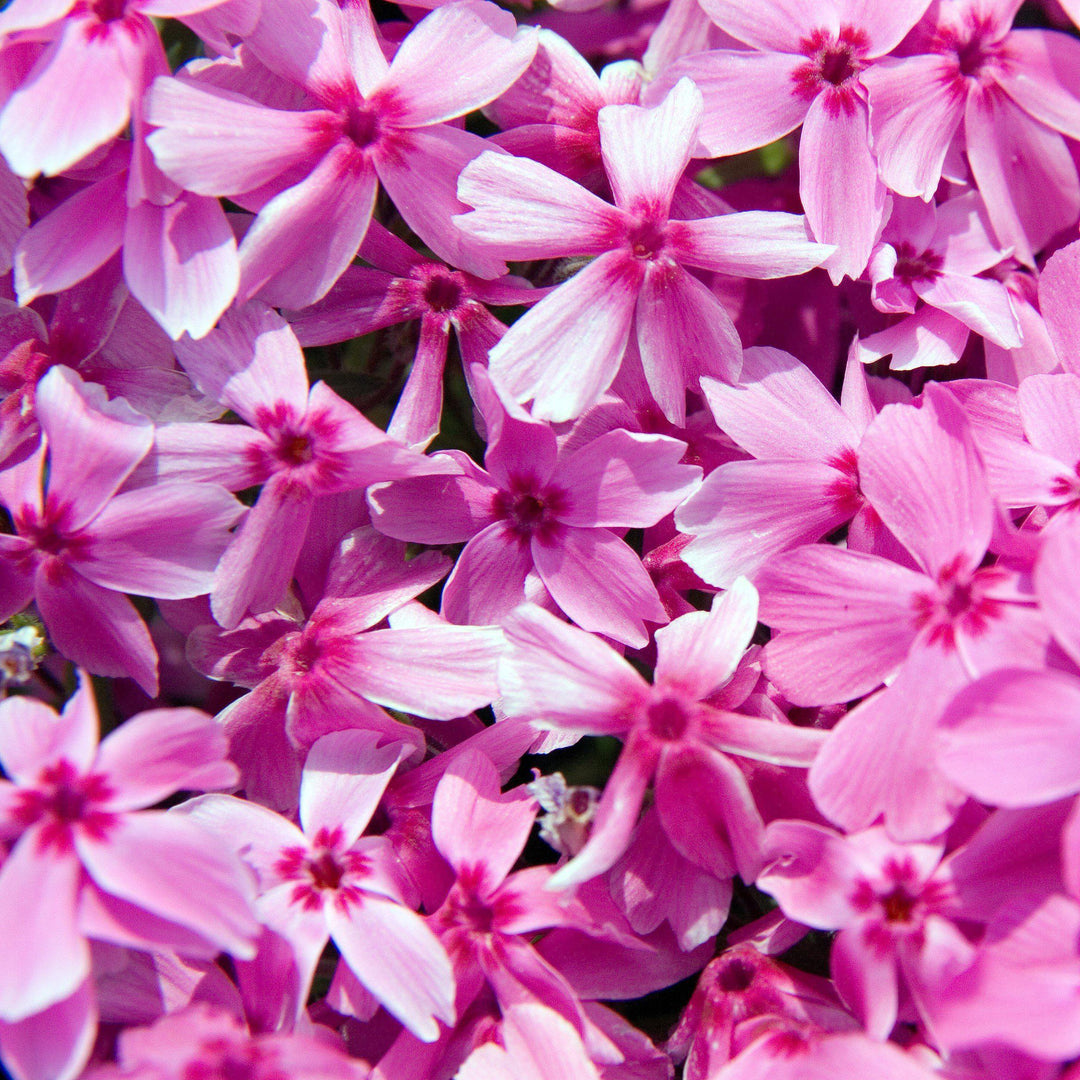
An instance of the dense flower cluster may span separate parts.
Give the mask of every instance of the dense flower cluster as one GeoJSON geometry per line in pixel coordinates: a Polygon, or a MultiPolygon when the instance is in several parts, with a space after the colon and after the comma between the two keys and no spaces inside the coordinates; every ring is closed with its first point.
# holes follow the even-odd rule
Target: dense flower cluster
{"type": "Polygon", "coordinates": [[[421,0],[419,8],[353,0],[12,0],[0,12],[0,1061],[14,1080],[911,1080],[1079,1080],[1080,1030],[1080,5],[1076,0],[561,0],[512,12],[486,0],[421,0]]]}

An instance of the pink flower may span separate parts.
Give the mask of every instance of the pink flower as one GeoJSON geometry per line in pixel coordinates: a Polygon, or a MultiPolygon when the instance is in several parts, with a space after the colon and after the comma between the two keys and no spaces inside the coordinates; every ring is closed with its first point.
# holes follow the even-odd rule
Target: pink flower
{"type": "Polygon", "coordinates": [[[1080,60],[1080,43],[1064,33],[1038,29],[1011,29],[1017,3],[957,0],[932,5],[927,20],[905,46],[905,57],[884,60],[862,75],[869,94],[871,132],[882,176],[889,187],[903,195],[932,199],[951,145],[959,138],[976,185],[984,200],[997,240],[1026,265],[1034,265],[1034,256],[1055,233],[1074,224],[1080,205],[1080,183],[1064,137],[1080,136],[1080,104],[1073,75],[1080,60]]]}
{"type": "Polygon", "coordinates": [[[16,536],[0,536],[0,618],[8,618],[34,598],[55,644],[67,657],[96,673],[132,677],[151,695],[157,694],[157,655],[146,627],[125,592],[170,599],[202,595],[212,587],[214,570],[242,506],[220,486],[206,483],[166,482],[119,491],[152,448],[153,424],[120,400],[108,401],[102,388],[86,384],[69,368],[53,367],[37,386],[36,409],[44,438],[36,453],[0,474],[0,500],[11,512],[16,536]]]}
{"type": "Polygon", "coordinates": [[[293,959],[282,971],[280,952],[264,932],[259,953],[243,977],[262,995],[277,983],[298,1014],[306,1000],[319,958],[328,939],[332,937],[349,969],[375,998],[424,1042],[439,1038],[438,1020],[454,1023],[454,978],[446,953],[423,919],[407,907],[408,880],[390,842],[384,837],[363,835],[406,748],[400,742],[381,745],[378,733],[340,730],[318,739],[306,758],[300,794],[299,826],[261,806],[228,796],[206,796],[183,805],[181,812],[231,842],[259,876],[259,896],[255,907],[261,922],[287,943],[293,959]]]}
{"type": "Polygon", "coordinates": [[[687,495],[700,477],[699,467],[680,464],[686,445],[670,438],[611,431],[569,452],[561,452],[551,426],[502,407],[481,369],[472,376],[488,429],[489,446],[483,470],[458,452],[436,457],[455,462],[459,475],[409,478],[373,488],[369,496],[374,527],[399,539],[428,543],[468,542],[443,592],[442,613],[453,623],[495,623],[537,588],[529,580],[536,578],[555,604],[579,625],[639,648],[648,642],[644,622],[665,623],[668,617],[640,559],[615,531],[655,524],[687,495]]]}
{"type": "Polygon", "coordinates": [[[771,0],[748,7],[737,0],[706,0],[702,5],[714,23],[750,48],[708,52],[678,59],[658,80],[654,96],[681,77],[690,76],[701,89],[708,113],[699,136],[712,157],[741,153],[777,140],[801,123],[799,194],[814,238],[838,248],[824,264],[836,284],[845,276],[858,277],[866,266],[886,208],[886,194],[870,144],[865,79],[878,59],[894,49],[922,16],[929,0],[903,0],[873,7],[851,0],[826,0],[794,6],[779,0],[771,0]]]}
{"type": "Polygon", "coordinates": [[[607,645],[535,607],[520,607],[504,624],[509,647],[498,671],[506,714],[530,718],[536,726],[575,734],[616,735],[625,744],[601,798],[587,845],[554,876],[551,887],[564,887],[587,880],[612,867],[628,846],[648,784],[655,777],[656,803],[664,830],[679,853],[718,878],[727,878],[737,870],[748,880],[757,874],[763,822],[742,772],[728,754],[804,767],[811,763],[824,733],[742,715],[708,702],[733,675],[756,627],[757,594],[742,578],[706,612],[691,612],[656,632],[658,659],[653,686],[607,645]]]}
{"type": "Polygon", "coordinates": [[[246,44],[270,71],[303,93],[304,108],[296,111],[275,110],[196,78],[157,80],[148,96],[148,118],[158,129],[149,140],[159,168],[184,188],[205,195],[240,195],[275,184],[240,246],[242,302],[257,294],[273,304],[299,308],[322,297],[356,254],[370,221],[380,180],[407,222],[441,258],[485,277],[499,274],[501,262],[477,253],[450,224],[450,217],[464,208],[453,193],[458,173],[486,144],[479,138],[447,122],[491,101],[526,69],[535,51],[535,31],[517,33],[514,17],[489,3],[469,0],[442,5],[414,28],[388,65],[366,0],[344,4],[276,0],[246,44]]]}
{"type": "Polygon", "coordinates": [[[236,490],[262,483],[262,492],[223,555],[211,599],[214,616],[226,629],[236,626],[247,612],[265,612],[279,602],[289,584],[306,537],[316,498],[363,488],[377,481],[439,469],[393,440],[321,381],[309,388],[303,353],[285,320],[261,303],[254,302],[226,314],[216,329],[198,342],[186,340],[180,346],[180,359],[196,386],[207,396],[232,409],[251,427],[213,425],[174,423],[157,430],[153,466],[160,476],[213,479],[236,490]]]}
{"type": "Polygon", "coordinates": [[[821,263],[829,249],[810,241],[803,219],[794,215],[754,212],[691,220],[671,220],[672,197],[695,149],[702,109],[701,96],[689,80],[683,80],[653,109],[614,104],[601,110],[599,120],[604,163],[617,205],[613,206],[539,163],[488,153],[464,169],[459,184],[459,198],[477,209],[455,219],[462,230],[509,258],[550,258],[567,254],[597,257],[518,320],[490,354],[493,381],[517,402],[532,401],[534,417],[558,421],[574,419],[595,403],[615,378],[633,325],[650,391],[668,419],[681,424],[685,416],[685,390],[694,389],[701,374],[735,382],[741,363],[741,343],[729,316],[716,296],[685,266],[739,276],[766,278],[802,273],[821,263]]]}
{"type": "MultiPolygon", "coordinates": [[[[89,678],[81,674],[79,687],[60,715],[32,698],[9,698],[0,704],[0,759],[10,780],[0,781],[0,831],[15,843],[0,871],[0,929],[9,959],[0,972],[0,1019],[17,1022],[77,994],[90,975],[89,936],[144,948],[170,947],[195,957],[212,958],[222,949],[239,958],[250,957],[257,926],[250,907],[254,898],[249,874],[231,852],[194,823],[163,812],[143,810],[179,790],[206,790],[234,785],[236,768],[225,760],[227,741],[209,716],[192,709],[155,710],[135,716],[98,745],[98,719],[89,678]]],[[[92,1009],[92,995],[83,995],[82,1007],[92,1009]]]]}

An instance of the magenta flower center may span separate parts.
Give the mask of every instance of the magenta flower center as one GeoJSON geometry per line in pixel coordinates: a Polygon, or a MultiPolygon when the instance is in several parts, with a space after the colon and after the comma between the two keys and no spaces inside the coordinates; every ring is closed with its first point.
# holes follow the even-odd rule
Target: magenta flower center
{"type": "Polygon", "coordinates": [[[750,988],[756,978],[756,969],[746,960],[740,957],[736,957],[721,965],[717,976],[716,985],[721,991],[728,993],[744,993],[750,988]]]}
{"type": "Polygon", "coordinates": [[[367,149],[379,139],[381,134],[381,126],[378,113],[365,103],[351,103],[343,114],[344,128],[344,133],[359,149],[367,149]]]}
{"type": "Polygon", "coordinates": [[[822,91],[829,94],[826,104],[830,115],[835,116],[842,112],[850,113],[854,112],[856,97],[854,87],[860,73],[868,64],[866,57],[869,41],[864,31],[856,27],[842,26],[837,36],[823,29],[818,29],[800,43],[801,50],[808,59],[793,72],[794,92],[806,101],[813,101],[822,91]]]}
{"type": "Polygon", "coordinates": [[[535,537],[542,541],[552,541],[559,529],[558,516],[567,509],[567,499],[565,493],[557,487],[537,485],[533,479],[528,477],[512,477],[508,489],[499,491],[495,496],[494,509],[497,518],[507,522],[513,532],[523,541],[535,537]]]}
{"type": "Polygon", "coordinates": [[[681,701],[670,697],[664,697],[649,704],[646,710],[646,718],[650,733],[658,740],[672,742],[682,739],[690,723],[690,716],[681,701]]]}
{"type": "Polygon", "coordinates": [[[629,230],[627,236],[627,242],[634,257],[646,261],[653,261],[660,257],[667,243],[666,230],[663,225],[653,221],[643,221],[629,230]]]}
{"type": "Polygon", "coordinates": [[[462,302],[464,294],[463,284],[459,274],[448,272],[437,271],[430,276],[424,287],[423,294],[424,301],[431,310],[438,312],[452,311],[459,307],[462,302]]]}
{"type": "Polygon", "coordinates": [[[125,16],[126,0],[92,0],[90,7],[91,12],[102,22],[113,22],[121,19],[125,16]]]}
{"type": "Polygon", "coordinates": [[[78,825],[95,839],[103,839],[115,821],[115,816],[99,806],[113,796],[113,792],[105,776],[98,773],[80,774],[75,766],[65,758],[41,770],[36,788],[20,791],[16,794],[12,814],[16,822],[27,828],[43,821],[42,846],[65,850],[71,849],[71,829],[78,825]]]}
{"type": "Polygon", "coordinates": [[[951,649],[955,647],[957,633],[962,632],[973,638],[980,636],[1001,613],[1003,604],[987,595],[989,589],[1000,583],[1001,573],[991,568],[968,573],[960,569],[960,557],[938,574],[938,592],[917,594],[913,601],[916,629],[929,629],[929,642],[951,649]]]}
{"type": "Polygon", "coordinates": [[[368,873],[368,861],[360,852],[352,850],[342,851],[344,837],[341,828],[328,829],[322,828],[316,832],[309,847],[297,846],[284,849],[274,865],[275,872],[285,881],[295,882],[291,897],[292,902],[300,905],[306,910],[321,910],[325,898],[331,899],[343,911],[361,902],[362,891],[355,879],[368,873]]]}
{"type": "Polygon", "coordinates": [[[919,281],[931,281],[941,276],[942,257],[930,249],[919,253],[908,241],[903,241],[896,245],[897,261],[893,272],[894,277],[909,285],[919,281]]]}
{"type": "Polygon", "coordinates": [[[957,65],[956,74],[960,88],[966,90],[963,81],[969,79],[983,85],[993,80],[995,72],[999,73],[1008,61],[1008,50],[1003,42],[992,40],[995,28],[989,19],[976,16],[969,16],[969,25],[961,29],[946,27],[939,30],[930,44],[929,51],[954,56],[957,65]]]}

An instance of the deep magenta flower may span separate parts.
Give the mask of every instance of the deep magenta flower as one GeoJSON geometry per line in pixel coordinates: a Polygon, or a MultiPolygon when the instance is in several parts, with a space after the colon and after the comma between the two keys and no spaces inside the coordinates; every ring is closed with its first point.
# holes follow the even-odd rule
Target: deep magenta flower
{"type": "Polygon", "coordinates": [[[535,577],[557,606],[580,625],[639,648],[648,642],[644,622],[665,623],[668,619],[655,587],[637,556],[616,531],[654,524],[691,492],[700,477],[699,467],[680,464],[686,444],[666,437],[612,430],[570,452],[561,451],[551,426],[503,408],[481,369],[472,376],[488,430],[489,447],[482,470],[462,454],[450,452],[443,458],[455,463],[459,474],[409,478],[373,488],[369,495],[374,527],[399,539],[436,544],[468,541],[443,592],[442,612],[452,623],[496,623],[536,588],[529,580],[535,577]]]}

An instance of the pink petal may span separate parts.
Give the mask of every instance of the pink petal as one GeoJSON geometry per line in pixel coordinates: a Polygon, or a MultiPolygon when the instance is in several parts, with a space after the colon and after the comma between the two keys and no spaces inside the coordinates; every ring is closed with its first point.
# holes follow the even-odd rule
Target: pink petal
{"type": "Polygon", "coordinates": [[[403,111],[394,123],[407,128],[430,125],[467,114],[491,102],[523,74],[532,60],[537,46],[537,32],[524,29],[519,35],[513,15],[476,0],[435,9],[408,34],[396,52],[384,84],[403,111]],[[441,58],[438,65],[431,64],[434,56],[441,58]]]}
{"type": "Polygon", "coordinates": [[[769,144],[790,132],[803,121],[809,104],[794,92],[793,75],[805,62],[805,57],[786,53],[719,50],[679,58],[664,71],[647,93],[646,100],[652,101],[665,87],[688,75],[703,94],[705,106],[698,137],[710,156],[724,156],[742,153],[769,144]]]}
{"type": "Polygon", "coordinates": [[[153,709],[139,714],[113,731],[102,743],[95,764],[95,770],[108,775],[113,792],[108,801],[109,811],[125,811],[150,806],[181,790],[195,791],[236,786],[239,776],[236,766],[226,760],[229,748],[228,741],[220,726],[211,717],[196,708],[153,709]]]}
{"type": "Polygon", "coordinates": [[[845,1002],[860,1021],[871,1038],[885,1042],[896,1023],[899,997],[896,958],[888,952],[884,953],[862,927],[854,926],[842,930],[834,941],[830,957],[830,967],[835,985],[845,1002]]]}
{"type": "Polygon", "coordinates": [[[493,523],[493,502],[496,489],[477,467],[473,466],[471,471],[474,475],[459,476],[445,475],[412,477],[387,484],[374,485],[367,494],[374,525],[388,535],[421,543],[440,544],[464,542],[493,523]],[[438,516],[431,513],[431,506],[439,506],[438,516]]]}
{"type": "Polygon", "coordinates": [[[1045,804],[1080,791],[1080,757],[1072,748],[1080,744],[1080,685],[1074,677],[1055,671],[1024,671],[1005,669],[991,673],[963,690],[948,707],[942,719],[937,764],[947,777],[979,800],[996,806],[1015,807],[1045,804]]]}
{"type": "Polygon", "coordinates": [[[837,244],[837,250],[824,264],[835,284],[845,276],[856,278],[862,274],[881,226],[885,205],[886,190],[878,177],[876,162],[869,148],[868,116],[865,105],[856,100],[851,113],[841,110],[836,116],[830,115],[828,95],[821,94],[811,105],[803,126],[801,160],[805,162],[800,178],[800,192],[808,223],[816,240],[826,244],[837,244]]]}
{"type": "Polygon", "coordinates": [[[702,700],[718,690],[734,673],[757,627],[758,597],[756,589],[745,579],[738,579],[728,591],[714,598],[710,612],[689,612],[656,631],[657,658],[654,677],[657,684],[679,688],[689,699],[702,700]]]}
{"type": "Polygon", "coordinates": [[[719,878],[730,877],[732,859],[744,880],[754,880],[760,867],[763,823],[741,770],[724,755],[707,749],[664,752],[661,758],[656,779],[656,804],[665,833],[682,856],[719,878]]]}
{"type": "Polygon", "coordinates": [[[205,795],[184,801],[171,812],[171,816],[189,818],[210,834],[229,845],[257,874],[261,891],[267,891],[280,883],[280,876],[275,868],[285,848],[307,847],[307,841],[301,830],[284,816],[254,802],[226,795],[205,795]]]}
{"type": "Polygon", "coordinates": [[[206,594],[213,585],[215,568],[230,539],[229,531],[243,510],[239,502],[222,488],[203,484],[166,483],[129,491],[114,498],[92,524],[93,539],[77,562],[78,571],[95,583],[114,590],[169,599],[178,599],[206,594]]]}
{"type": "Polygon", "coordinates": [[[822,264],[831,254],[835,239],[816,244],[807,227],[807,219],[800,215],[763,211],[746,211],[678,223],[673,245],[678,257],[689,265],[735,276],[767,279],[801,274],[822,264]]]}
{"type": "Polygon", "coordinates": [[[630,265],[622,252],[608,252],[590,263],[515,322],[508,333],[490,352],[490,368],[493,380],[519,402],[533,400],[532,414],[535,419],[562,421],[577,418],[611,385],[624,352],[637,300],[641,268],[630,265]]]}
{"type": "Polygon", "coordinates": [[[627,544],[608,530],[568,528],[557,544],[548,545],[534,538],[531,551],[537,571],[557,605],[583,629],[605,634],[634,648],[642,648],[650,638],[643,622],[666,623],[668,617],[651,578],[638,557],[627,544]]]}
{"type": "Polygon", "coordinates": [[[406,222],[437,256],[454,266],[483,278],[495,278],[506,272],[501,256],[489,252],[456,226],[454,218],[469,209],[457,194],[458,179],[463,169],[488,148],[484,139],[444,123],[428,128],[413,129],[390,141],[386,149],[376,153],[374,160],[378,177],[406,222]]]}
{"type": "Polygon", "coordinates": [[[404,445],[423,450],[438,433],[443,404],[443,378],[449,340],[449,327],[439,315],[428,315],[423,318],[416,353],[406,382],[387,429],[387,435],[404,445]]]}
{"type": "Polygon", "coordinates": [[[105,263],[122,245],[126,218],[125,191],[128,176],[123,172],[90,185],[67,199],[24,233],[13,254],[15,288],[21,303],[27,304],[40,295],[60,292],[79,282],[105,263]],[[79,243],[72,244],[71,237],[79,236],[79,243]]]}
{"type": "Polygon", "coordinates": [[[454,759],[439,782],[432,807],[432,831],[436,847],[459,875],[471,867],[482,868],[484,893],[494,891],[508,875],[521,854],[533,825],[537,810],[536,802],[521,788],[501,795],[499,777],[489,758],[474,751],[466,751],[454,759]]]}
{"type": "Polygon", "coordinates": [[[996,76],[995,80],[1024,111],[1042,123],[1074,139],[1080,138],[1080,84],[1075,77],[1080,65],[1080,43],[1068,35],[1046,30],[1025,29],[1012,31],[1008,38],[1009,61],[996,76]]]}
{"type": "Polygon", "coordinates": [[[650,691],[643,679],[606,643],[535,606],[522,606],[502,624],[509,646],[499,666],[498,680],[502,695],[502,705],[509,716],[525,716],[542,724],[597,734],[621,734],[629,728],[632,710],[648,698],[650,691]]]}
{"type": "Polygon", "coordinates": [[[179,358],[201,392],[232,409],[255,427],[265,422],[261,413],[271,414],[282,404],[289,406],[295,416],[302,416],[307,410],[309,389],[303,353],[288,323],[263,303],[254,302],[232,309],[223,317],[219,326],[198,342],[184,341],[179,346],[179,358]]]}
{"type": "Polygon", "coordinates": [[[435,719],[452,719],[489,704],[497,694],[494,677],[495,665],[503,644],[501,632],[495,627],[487,628],[443,625],[418,628],[375,630],[354,641],[344,662],[350,669],[350,681],[355,692],[383,706],[435,719]],[[421,682],[415,678],[419,669],[426,674],[421,682]]]}
{"type": "Polygon", "coordinates": [[[449,959],[439,941],[419,916],[398,904],[365,894],[360,902],[343,912],[335,905],[327,906],[326,917],[331,935],[343,958],[363,985],[418,1038],[433,1043],[440,1035],[438,1019],[449,1025],[454,1023],[454,979],[449,959]]]}
{"type": "Polygon", "coordinates": [[[71,852],[59,852],[45,844],[42,824],[24,833],[0,869],[0,931],[5,942],[5,962],[0,969],[0,1019],[17,1022],[65,999],[75,992],[90,972],[89,947],[76,925],[76,906],[83,871],[71,852]]]}
{"type": "Polygon", "coordinates": [[[731,386],[709,378],[702,383],[702,390],[719,427],[744,449],[757,458],[796,459],[819,462],[847,458],[858,445],[858,433],[832,396],[810,369],[788,353],[768,346],[745,349],[739,385],[731,386]]]}
{"type": "Polygon", "coordinates": [[[517,258],[543,258],[574,254],[595,255],[611,249],[624,230],[624,214],[576,183],[537,162],[488,151],[469,163],[458,181],[458,198],[474,210],[454,221],[467,234],[517,258]]]}
{"type": "Polygon", "coordinates": [[[373,732],[352,730],[332,732],[315,741],[305,760],[300,796],[300,819],[306,835],[313,836],[321,829],[332,830],[343,829],[342,848],[350,848],[364,831],[381,800],[386,787],[402,759],[411,748],[398,744],[379,745],[381,737],[373,732]]]}
{"type": "Polygon", "coordinates": [[[881,815],[891,838],[901,841],[926,840],[948,829],[965,797],[927,754],[938,718],[951,697],[969,680],[957,660],[934,652],[920,651],[902,668],[894,683],[847,714],[830,734],[809,772],[809,785],[816,804],[828,819],[848,831],[867,828],[881,815]]]}
{"type": "Polygon", "coordinates": [[[103,24],[91,16],[70,18],[64,25],[59,37],[42,53],[26,81],[9,97],[0,119],[0,149],[13,171],[22,176],[54,175],[68,169],[95,148],[119,133],[127,122],[135,89],[129,63],[139,46],[131,39],[124,48],[129,26],[100,33],[103,24]]]}
{"type": "Polygon", "coordinates": [[[1055,233],[1068,227],[1080,212],[1080,180],[1063,138],[1026,114],[1001,93],[982,92],[969,95],[965,113],[968,160],[1000,244],[1013,249],[1014,258],[1027,265],[1033,265],[1034,255],[1055,233]]]}
{"type": "Polygon", "coordinates": [[[741,365],[742,346],[731,318],[719,299],[702,283],[679,265],[650,265],[646,271],[636,309],[637,342],[646,379],[653,396],[672,424],[681,425],[685,422],[685,398],[687,389],[694,390],[701,375],[714,375],[730,383],[737,379],[741,365]]]}
{"type": "Polygon", "coordinates": [[[350,144],[340,143],[333,146],[308,177],[272,198],[262,209],[244,237],[239,250],[241,268],[240,299],[256,296],[278,307],[301,308],[322,298],[353,259],[370,223],[378,184],[370,163],[350,144]]]}
{"type": "Polygon", "coordinates": [[[969,328],[948,314],[928,305],[921,308],[915,313],[883,331],[864,337],[859,343],[860,358],[864,365],[891,354],[890,371],[900,371],[954,364],[960,359],[969,336],[969,328]]]}
{"type": "Polygon", "coordinates": [[[127,597],[94,584],[59,562],[51,561],[38,571],[36,579],[36,601],[54,647],[66,657],[96,674],[133,678],[152,698],[157,694],[157,653],[145,623],[127,597]]]}
{"type": "Polygon", "coordinates": [[[696,485],[699,475],[696,467],[679,464],[685,452],[685,443],[662,436],[638,434],[617,430],[602,435],[560,460],[551,482],[569,488],[571,506],[558,517],[566,525],[589,527],[644,527],[653,524],[683,501],[696,485]]]}
{"type": "Polygon", "coordinates": [[[1054,636],[1074,661],[1080,665],[1080,628],[1076,620],[1078,583],[1077,568],[1080,564],[1080,534],[1073,528],[1056,529],[1045,537],[1035,569],[1035,589],[1043,615],[1054,636]]]}
{"type": "Polygon", "coordinates": [[[741,575],[754,576],[771,557],[798,546],[817,541],[851,518],[850,500],[836,498],[837,488],[843,486],[844,476],[829,465],[803,461],[740,461],[724,463],[707,477],[701,488],[677,509],[676,522],[680,531],[695,537],[679,555],[704,581],[725,588],[741,575]]]}
{"type": "Polygon", "coordinates": [[[1054,253],[1047,261],[1039,280],[1039,303],[1059,361],[1067,372],[1080,373],[1080,321],[1077,317],[1074,300],[1077,283],[1080,279],[1080,241],[1075,241],[1054,253]]]}
{"type": "Polygon", "coordinates": [[[98,1030],[95,988],[88,977],[71,995],[62,1001],[11,1025],[0,1021],[0,1043],[3,1047],[3,1061],[14,1080],[73,1080],[82,1074],[93,1050],[98,1030]]]}
{"type": "Polygon", "coordinates": [[[299,87],[305,87],[316,96],[330,96],[333,91],[353,81],[353,75],[345,48],[344,17],[338,4],[330,0],[277,0],[263,8],[253,32],[245,43],[271,71],[299,87]]]}
{"type": "Polygon", "coordinates": [[[624,746],[599,803],[587,843],[577,855],[557,870],[546,886],[550,889],[562,889],[586,881],[611,868],[626,849],[638,818],[646,788],[656,767],[658,752],[652,741],[633,731],[624,746]]]}
{"type": "Polygon", "coordinates": [[[702,721],[702,738],[715,748],[729,754],[777,765],[805,768],[812,764],[826,737],[826,733],[812,728],[803,728],[787,723],[754,717],[704,706],[702,721]]]}
{"type": "Polygon", "coordinates": [[[102,889],[201,934],[218,947],[242,959],[251,958],[258,925],[252,913],[254,891],[250,876],[226,847],[210,842],[206,830],[181,816],[158,810],[118,816],[102,839],[79,832],[75,837],[76,848],[89,874],[102,889]]]}
{"type": "Polygon", "coordinates": [[[87,387],[72,369],[56,366],[38,384],[35,403],[39,421],[46,434],[50,453],[47,492],[49,497],[65,504],[64,526],[71,531],[81,529],[93,520],[149,451],[153,440],[153,424],[121,402],[107,403],[105,394],[97,387],[87,387]]]}
{"type": "Polygon", "coordinates": [[[216,200],[183,192],[170,206],[161,207],[145,200],[129,210],[125,229],[124,252],[124,274],[134,295],[174,340],[187,332],[197,339],[208,332],[235,297],[241,279],[235,238],[220,204],[216,200]]]}
{"type": "Polygon", "coordinates": [[[174,78],[157,78],[147,94],[147,121],[157,128],[147,138],[158,168],[188,191],[207,196],[234,195],[258,188],[318,157],[325,147],[328,113],[270,109],[212,85],[174,78]]]}
{"type": "Polygon", "coordinates": [[[841,24],[861,28],[869,37],[868,55],[875,57],[891,52],[920,20],[928,6],[927,0],[900,0],[884,8],[873,0],[838,0],[836,5],[841,24]]]}
{"type": "Polygon", "coordinates": [[[828,23],[831,12],[826,8],[827,15],[817,5],[807,6],[792,0],[766,0],[750,9],[736,0],[707,0],[703,7],[714,23],[729,34],[748,45],[766,52],[802,53],[802,40],[809,37],[821,23],[828,23]]]}
{"type": "Polygon", "coordinates": [[[986,480],[985,471],[963,410],[949,393],[932,384],[925,390],[921,410],[899,404],[886,407],[865,434],[859,451],[860,488],[891,531],[914,554],[933,577],[962,557],[966,569],[973,569],[980,564],[990,540],[994,505],[986,480]],[[927,529],[926,522],[934,521],[934,529],[927,529]]]}
{"type": "Polygon", "coordinates": [[[792,701],[801,704],[829,704],[853,699],[874,689],[904,661],[916,636],[912,597],[933,586],[925,576],[875,556],[815,544],[775,558],[755,578],[761,597],[761,620],[784,633],[773,637],[765,651],[766,671],[792,701]]]}
{"type": "Polygon", "coordinates": [[[762,852],[764,867],[755,884],[776,898],[785,914],[815,928],[831,930],[847,925],[857,918],[858,912],[851,899],[856,880],[864,869],[857,858],[855,847],[830,828],[809,821],[782,820],[771,822],[765,831],[762,852]]]}
{"type": "Polygon", "coordinates": [[[903,195],[931,199],[940,179],[945,156],[962,120],[964,97],[942,91],[954,78],[955,61],[937,54],[881,60],[860,74],[869,94],[870,125],[874,148],[883,178],[890,188],[903,195]]]}
{"type": "Polygon", "coordinates": [[[305,537],[312,508],[312,494],[285,472],[274,476],[266,485],[221,559],[211,600],[214,617],[226,630],[236,626],[250,609],[256,613],[273,608],[281,599],[290,582],[305,537]]]}
{"type": "Polygon", "coordinates": [[[932,282],[915,284],[915,292],[927,303],[947,312],[992,343],[1007,349],[1017,348],[1022,340],[1019,323],[1007,289],[1000,282],[944,273],[932,282]]]}
{"type": "Polygon", "coordinates": [[[612,105],[599,110],[598,121],[604,166],[617,204],[626,211],[647,212],[659,219],[667,216],[675,187],[687,166],[696,143],[696,133],[703,111],[701,94],[690,79],[680,79],[659,104],[648,109],[633,105],[612,105]]]}
{"type": "Polygon", "coordinates": [[[497,623],[525,598],[524,586],[526,577],[533,568],[533,558],[530,549],[505,522],[495,521],[471,539],[460,555],[454,569],[443,590],[441,614],[452,623],[480,625],[497,623]]]}
{"type": "Polygon", "coordinates": [[[1070,373],[1051,376],[1034,375],[1024,379],[1017,391],[1017,403],[1025,434],[1032,445],[1052,456],[1067,466],[1080,464],[1080,379],[1070,373]]]}
{"type": "Polygon", "coordinates": [[[0,703],[0,758],[6,775],[18,784],[35,785],[42,769],[63,758],[82,772],[89,771],[95,758],[98,740],[98,718],[90,680],[81,673],[75,695],[69,699],[60,715],[44,704],[30,697],[12,696],[0,703]]]}

